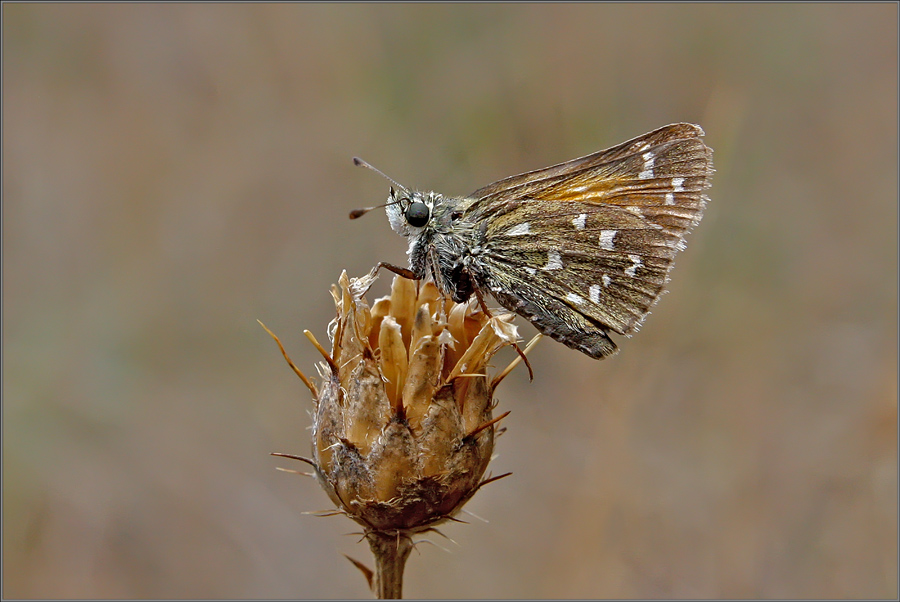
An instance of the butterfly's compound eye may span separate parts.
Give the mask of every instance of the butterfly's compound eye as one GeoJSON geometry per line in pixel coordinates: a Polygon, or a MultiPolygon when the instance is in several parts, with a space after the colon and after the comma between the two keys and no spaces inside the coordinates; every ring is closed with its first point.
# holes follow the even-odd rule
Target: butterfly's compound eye
{"type": "Polygon", "coordinates": [[[422,227],[427,224],[430,216],[430,212],[428,206],[424,203],[420,201],[415,201],[410,204],[405,213],[405,218],[410,225],[414,227],[422,227]]]}

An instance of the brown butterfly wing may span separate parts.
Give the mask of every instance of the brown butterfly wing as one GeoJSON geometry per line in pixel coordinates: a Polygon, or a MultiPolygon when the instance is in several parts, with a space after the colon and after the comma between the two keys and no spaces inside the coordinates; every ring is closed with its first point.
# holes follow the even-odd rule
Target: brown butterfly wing
{"type": "Polygon", "coordinates": [[[485,242],[479,263],[488,280],[484,283],[504,306],[529,318],[542,332],[593,357],[606,357],[617,349],[607,335],[609,329],[624,335],[635,331],[663,292],[676,252],[684,248],[684,235],[699,221],[708,198],[703,191],[709,187],[712,170],[712,152],[702,141],[703,129],[689,124],[673,124],[609,149],[551,167],[507,178],[474,192],[471,219],[485,223],[485,242]]]}

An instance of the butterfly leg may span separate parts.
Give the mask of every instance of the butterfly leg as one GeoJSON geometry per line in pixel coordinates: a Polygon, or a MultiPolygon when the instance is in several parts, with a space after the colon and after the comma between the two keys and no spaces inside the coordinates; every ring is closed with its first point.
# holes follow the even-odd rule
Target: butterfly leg
{"type": "Polygon", "coordinates": [[[376,265],[375,272],[376,274],[382,267],[402,277],[416,281],[424,279],[424,275],[418,275],[412,270],[384,262],[380,262],[376,265]]]}
{"type": "Polygon", "coordinates": [[[492,318],[493,316],[486,304],[479,288],[475,286],[474,293],[481,309],[488,318],[492,318]]]}
{"type": "Polygon", "coordinates": [[[532,367],[526,355],[523,350],[519,347],[517,343],[513,342],[513,346],[516,351],[523,361],[528,370],[529,374],[529,380],[533,382],[534,375],[532,367]]]}

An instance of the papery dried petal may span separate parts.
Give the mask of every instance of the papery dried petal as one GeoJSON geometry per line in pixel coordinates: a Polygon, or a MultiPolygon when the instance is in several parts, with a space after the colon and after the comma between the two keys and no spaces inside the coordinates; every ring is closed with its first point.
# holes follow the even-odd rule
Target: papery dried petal
{"type": "Polygon", "coordinates": [[[483,327],[479,333],[466,349],[447,379],[451,379],[462,374],[479,373],[484,369],[488,360],[498,350],[505,345],[515,342],[515,326],[511,332],[507,327],[512,325],[506,324],[501,318],[495,317],[489,320],[487,327],[483,327]]]}
{"type": "Polygon", "coordinates": [[[431,405],[434,394],[441,380],[441,369],[443,362],[443,355],[441,346],[434,336],[425,336],[418,339],[418,344],[410,360],[402,397],[407,419],[412,429],[416,432],[420,431],[423,418],[431,405]]]}
{"type": "Polygon", "coordinates": [[[404,278],[395,278],[392,283],[391,295],[390,296],[392,304],[391,317],[393,317],[399,325],[403,338],[404,345],[409,349],[410,335],[415,316],[417,312],[417,285],[414,281],[404,278]]]}
{"type": "Polygon", "coordinates": [[[393,407],[398,411],[402,406],[402,391],[406,376],[408,364],[407,350],[403,343],[400,327],[392,316],[388,316],[382,322],[379,338],[380,356],[380,365],[385,382],[385,389],[393,407]]]}
{"type": "Polygon", "coordinates": [[[415,350],[418,346],[420,339],[425,336],[432,336],[434,333],[434,324],[427,305],[420,305],[416,311],[415,319],[412,325],[411,333],[408,344],[408,349],[415,350]]]}
{"type": "Polygon", "coordinates": [[[391,301],[389,297],[385,297],[377,300],[371,308],[370,313],[372,320],[369,333],[370,348],[374,349],[378,348],[378,344],[380,333],[381,323],[386,316],[390,315],[391,311],[391,301]]]}

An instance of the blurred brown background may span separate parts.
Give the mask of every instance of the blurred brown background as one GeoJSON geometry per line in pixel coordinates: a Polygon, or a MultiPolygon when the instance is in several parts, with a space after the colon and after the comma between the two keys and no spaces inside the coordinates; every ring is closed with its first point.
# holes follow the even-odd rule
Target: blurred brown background
{"type": "MultiPolygon", "coordinates": [[[[369,597],[362,577],[341,553],[372,563],[350,520],[302,515],[330,506],[315,482],[275,471],[292,463],[267,456],[270,451],[309,453],[309,395],[255,319],[273,328],[308,375],[319,357],[300,332],[308,327],[322,340],[334,310],[327,289],[343,269],[360,276],[378,260],[405,263],[405,242],[391,232],[381,211],[351,223],[348,210],[384,201],[388,183],[350,163],[358,154],[409,186],[462,195],[502,177],[594,152],[673,121],[703,125],[718,167],[707,215],[678,261],[670,289],[636,338],[620,341],[622,354],[599,363],[546,339],[533,353],[534,383],[519,369],[499,390],[500,409],[511,410],[492,470],[515,474],[480,491],[467,508],[490,521],[444,527],[456,544],[435,536],[410,558],[405,592],[408,597],[895,597],[897,590],[897,5],[419,5],[20,5],[3,4],[3,597],[244,598],[369,597]]],[[[386,275],[369,299],[388,291],[386,275]]]]}

